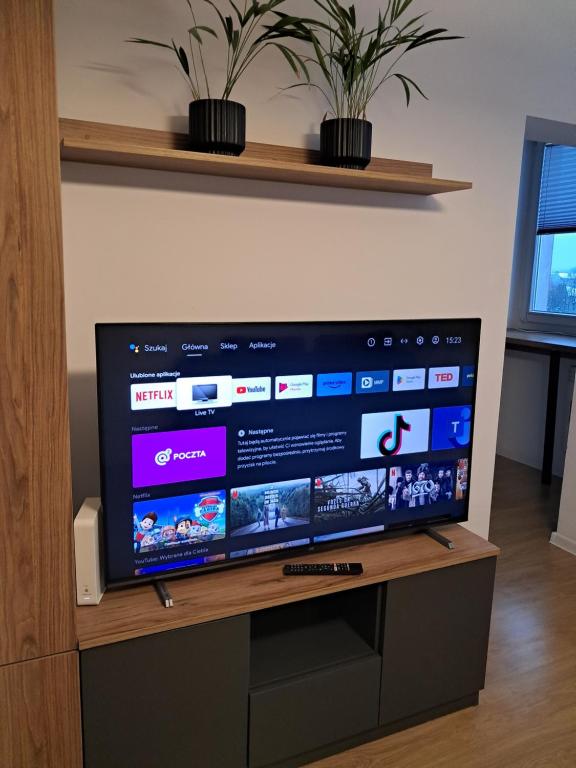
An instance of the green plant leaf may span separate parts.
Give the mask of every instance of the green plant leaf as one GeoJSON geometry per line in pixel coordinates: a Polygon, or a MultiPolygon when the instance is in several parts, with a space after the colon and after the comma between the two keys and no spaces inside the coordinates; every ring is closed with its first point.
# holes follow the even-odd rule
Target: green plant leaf
{"type": "Polygon", "coordinates": [[[237,16],[240,25],[243,26],[243,16],[238,7],[233,1],[234,0],[228,0],[229,3],[233,9],[237,16]]]}
{"type": "Polygon", "coordinates": [[[225,16],[225,27],[227,39],[232,48],[234,48],[234,28],[233,21],[231,16],[225,16]]]}
{"type": "Polygon", "coordinates": [[[225,31],[226,31],[226,23],[225,19],[223,15],[219,9],[213,1],[214,0],[204,0],[204,2],[211,6],[215,12],[216,12],[225,31]]]}
{"type": "Polygon", "coordinates": [[[173,39],[172,40],[172,46],[183,70],[188,77],[190,76],[190,70],[186,53],[182,47],[177,47],[173,39]]]}
{"type": "Polygon", "coordinates": [[[277,43],[272,44],[280,51],[288,63],[295,74],[299,77],[299,70],[295,62],[292,54],[290,50],[284,46],[277,43]]]}
{"type": "Polygon", "coordinates": [[[441,41],[458,39],[462,39],[461,36],[442,36],[446,29],[432,29],[420,35],[409,44],[406,51],[412,50],[423,45],[441,41]]]}
{"type": "Polygon", "coordinates": [[[279,50],[288,62],[295,74],[299,77],[301,72],[304,74],[308,83],[310,82],[310,74],[305,62],[300,56],[287,47],[279,43],[270,43],[279,50]]]}
{"type": "Polygon", "coordinates": [[[211,28],[207,26],[203,25],[197,25],[192,27],[187,31],[196,39],[202,44],[203,40],[199,32],[205,32],[218,39],[217,33],[211,28]]]}
{"type": "Polygon", "coordinates": [[[413,87],[423,98],[428,99],[428,98],[422,90],[415,81],[408,77],[399,73],[395,73],[393,76],[400,80],[403,86],[405,92],[406,98],[406,103],[408,107],[410,103],[411,93],[410,87],[413,87]]]}
{"type": "Polygon", "coordinates": [[[131,38],[124,41],[124,42],[155,46],[172,50],[173,46],[163,43],[155,41],[139,38],[131,38]]]}
{"type": "Polygon", "coordinates": [[[408,7],[412,4],[413,0],[404,0],[404,2],[399,4],[397,11],[397,13],[395,18],[397,19],[404,14],[408,7]]]}

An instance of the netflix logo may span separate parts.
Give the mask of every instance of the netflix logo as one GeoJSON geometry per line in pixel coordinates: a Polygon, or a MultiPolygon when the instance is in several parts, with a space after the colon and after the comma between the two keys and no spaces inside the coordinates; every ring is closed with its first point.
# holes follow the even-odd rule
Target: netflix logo
{"type": "Polygon", "coordinates": [[[167,383],[144,383],[131,385],[131,410],[145,410],[176,407],[176,385],[174,381],[167,383]]]}
{"type": "Polygon", "coordinates": [[[428,389],[447,388],[459,387],[460,367],[444,367],[440,368],[430,368],[428,378],[428,389]]]}

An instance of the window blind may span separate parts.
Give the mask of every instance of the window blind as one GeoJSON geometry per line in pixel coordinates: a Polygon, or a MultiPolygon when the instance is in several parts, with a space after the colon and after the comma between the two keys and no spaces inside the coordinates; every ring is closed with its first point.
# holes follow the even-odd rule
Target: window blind
{"type": "Polygon", "coordinates": [[[537,224],[537,235],[568,233],[576,232],[576,147],[557,145],[545,145],[544,152],[537,224]]]}

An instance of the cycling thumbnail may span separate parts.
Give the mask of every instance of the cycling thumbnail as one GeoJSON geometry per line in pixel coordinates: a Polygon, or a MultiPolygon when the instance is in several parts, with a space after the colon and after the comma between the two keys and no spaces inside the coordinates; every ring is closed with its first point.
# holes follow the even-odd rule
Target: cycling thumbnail
{"type": "Polygon", "coordinates": [[[302,479],[269,483],[232,489],[230,493],[230,526],[232,537],[274,531],[310,523],[310,478],[302,479]]]}

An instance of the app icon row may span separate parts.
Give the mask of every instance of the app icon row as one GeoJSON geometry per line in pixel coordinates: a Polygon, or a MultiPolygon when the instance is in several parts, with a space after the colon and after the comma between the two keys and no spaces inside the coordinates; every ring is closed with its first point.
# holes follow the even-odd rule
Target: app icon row
{"type": "Polygon", "coordinates": [[[176,381],[132,384],[130,389],[131,411],[170,408],[189,410],[229,407],[234,404],[262,401],[297,399],[314,397],[345,396],[354,394],[375,394],[433,389],[439,389],[474,386],[475,366],[446,366],[441,367],[345,372],[275,376],[273,388],[272,376],[235,378],[229,375],[197,377],[180,377],[176,381]]]}

